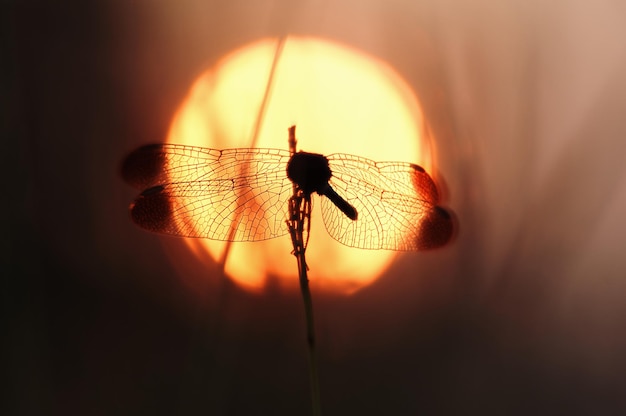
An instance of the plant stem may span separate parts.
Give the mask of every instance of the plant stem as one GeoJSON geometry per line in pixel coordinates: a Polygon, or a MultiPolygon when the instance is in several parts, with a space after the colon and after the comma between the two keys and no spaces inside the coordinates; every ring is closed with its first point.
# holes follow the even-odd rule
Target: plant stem
{"type": "Polygon", "coordinates": [[[309,289],[308,280],[306,270],[306,265],[304,262],[304,253],[301,257],[302,260],[298,260],[298,264],[300,272],[300,285],[304,303],[307,326],[307,339],[309,355],[309,363],[310,381],[313,416],[321,416],[319,382],[317,368],[313,312],[311,293],[309,289]]]}
{"type": "MultiPolygon", "coordinates": [[[[287,222],[292,240],[294,249],[293,253],[297,260],[300,286],[305,308],[309,362],[309,370],[312,405],[312,412],[313,416],[321,416],[321,411],[319,381],[317,369],[317,361],[316,357],[314,324],[312,300],[307,273],[308,267],[306,263],[305,254],[308,239],[310,223],[311,205],[310,196],[303,193],[294,183],[293,190],[293,195],[289,201],[289,218],[287,222]]],[[[295,126],[289,127],[289,141],[290,151],[293,155],[296,151],[295,126]]]]}

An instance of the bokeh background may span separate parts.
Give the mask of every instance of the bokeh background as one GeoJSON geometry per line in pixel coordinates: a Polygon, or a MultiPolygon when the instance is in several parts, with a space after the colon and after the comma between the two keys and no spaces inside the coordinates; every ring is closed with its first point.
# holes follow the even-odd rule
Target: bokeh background
{"type": "Polygon", "coordinates": [[[626,301],[626,163],[625,5],[617,1],[494,2],[481,0],[361,1],[80,1],[52,2],[2,1],[2,213],[3,220],[2,271],[4,414],[27,415],[191,415],[306,414],[310,410],[303,310],[299,294],[270,288],[262,295],[248,293],[221,276],[217,265],[199,262],[179,239],[160,237],[139,230],[128,219],[127,206],[136,193],[119,178],[119,164],[126,153],[140,144],[164,140],[172,117],[194,79],[227,52],[264,37],[294,34],[334,40],[386,61],[415,89],[437,142],[437,168],[461,227],[455,243],[441,251],[403,255],[380,280],[350,297],[314,292],[323,414],[618,414],[626,411],[626,301]]]}

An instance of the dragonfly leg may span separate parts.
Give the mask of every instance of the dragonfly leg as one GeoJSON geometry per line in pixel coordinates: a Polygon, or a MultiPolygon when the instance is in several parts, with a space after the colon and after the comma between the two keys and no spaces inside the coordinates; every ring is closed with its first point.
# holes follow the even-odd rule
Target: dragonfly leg
{"type": "MultiPolygon", "coordinates": [[[[287,225],[289,229],[294,249],[292,252],[296,257],[303,258],[308,244],[308,240],[310,233],[310,225],[311,205],[310,196],[308,196],[300,190],[298,190],[295,195],[290,198],[289,203],[289,218],[287,221],[287,225]]],[[[304,265],[308,271],[308,266],[304,265]]]]}

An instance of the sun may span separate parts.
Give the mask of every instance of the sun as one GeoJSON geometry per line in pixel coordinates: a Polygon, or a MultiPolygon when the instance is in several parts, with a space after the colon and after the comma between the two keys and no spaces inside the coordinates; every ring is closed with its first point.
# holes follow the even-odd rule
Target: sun
{"type": "MultiPolygon", "coordinates": [[[[284,40],[269,38],[247,45],[229,54],[199,76],[194,82],[172,120],[167,142],[220,149],[238,147],[263,147],[288,149],[287,128],[297,124],[298,149],[321,154],[348,153],[380,161],[403,161],[417,163],[429,171],[431,166],[430,153],[422,112],[417,99],[408,85],[384,62],[342,45],[315,38],[289,37],[284,40]]],[[[314,201],[311,233],[307,253],[311,285],[318,289],[349,293],[368,285],[378,278],[396,256],[395,252],[363,250],[346,247],[332,239],[324,228],[318,201],[314,201]]],[[[246,290],[262,291],[273,277],[281,287],[296,288],[298,284],[296,263],[289,236],[266,241],[230,244],[211,240],[188,239],[187,243],[196,255],[224,262],[225,273],[246,290]]]]}

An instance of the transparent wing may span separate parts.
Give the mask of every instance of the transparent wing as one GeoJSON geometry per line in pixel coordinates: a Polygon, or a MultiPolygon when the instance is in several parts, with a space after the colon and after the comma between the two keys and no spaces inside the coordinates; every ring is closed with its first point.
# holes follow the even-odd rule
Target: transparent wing
{"type": "Polygon", "coordinates": [[[447,211],[437,205],[439,199],[436,185],[428,174],[420,167],[414,164],[399,162],[375,162],[371,160],[347,154],[334,154],[327,157],[333,175],[329,182],[336,192],[356,208],[359,218],[355,221],[350,220],[326,198],[322,198],[322,214],[325,226],[330,235],[338,241],[349,246],[367,249],[382,249],[406,251],[434,248],[446,244],[452,236],[453,228],[453,219],[447,211]]]}
{"type": "Polygon", "coordinates": [[[122,167],[123,176],[128,183],[139,188],[146,188],[131,206],[131,218],[140,226],[151,231],[187,237],[197,237],[228,241],[257,241],[281,236],[288,232],[285,223],[287,212],[288,200],[292,193],[292,185],[286,174],[286,168],[290,155],[288,151],[273,149],[231,149],[219,150],[172,144],[160,144],[141,147],[129,155],[122,167]]]}

